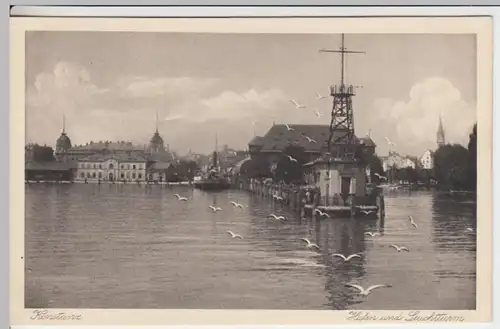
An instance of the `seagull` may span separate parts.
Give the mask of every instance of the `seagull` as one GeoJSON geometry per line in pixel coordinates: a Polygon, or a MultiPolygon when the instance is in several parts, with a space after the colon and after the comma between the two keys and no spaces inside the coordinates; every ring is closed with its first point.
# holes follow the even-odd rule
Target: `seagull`
{"type": "Polygon", "coordinates": [[[292,162],[297,162],[297,160],[291,156],[289,155],[287,155],[288,159],[292,162]]]}
{"type": "Polygon", "coordinates": [[[313,139],[307,136],[304,137],[308,140],[308,142],[312,143],[316,143],[317,142],[313,139]]]}
{"type": "Polygon", "coordinates": [[[474,234],[476,233],[473,228],[467,228],[466,231],[467,233],[474,234]]]}
{"type": "Polygon", "coordinates": [[[236,238],[243,239],[243,237],[241,235],[233,233],[231,230],[228,230],[227,233],[229,233],[231,236],[231,238],[236,238]]]}
{"type": "Polygon", "coordinates": [[[378,177],[380,179],[387,180],[387,178],[386,177],[381,175],[377,173],[374,173],[374,175],[378,177]]]}
{"type": "Polygon", "coordinates": [[[371,210],[366,211],[368,210],[362,210],[360,211],[366,215],[369,215],[371,213],[375,213],[375,211],[371,210]]]}
{"type": "Polygon", "coordinates": [[[287,129],[287,131],[296,131],[292,128],[287,124],[285,124],[285,125],[287,129]]]}
{"type": "Polygon", "coordinates": [[[345,263],[346,262],[347,262],[353,258],[361,258],[361,256],[357,254],[352,254],[347,257],[341,254],[335,253],[337,254],[333,254],[334,257],[339,257],[343,259],[345,263]]]}
{"type": "Polygon", "coordinates": [[[330,216],[325,212],[323,212],[319,209],[315,209],[313,213],[318,213],[320,216],[329,218],[330,216]]]}
{"type": "Polygon", "coordinates": [[[328,98],[325,96],[323,96],[318,93],[316,93],[316,99],[319,99],[317,100],[328,98]]]}
{"type": "Polygon", "coordinates": [[[319,250],[320,249],[318,245],[310,242],[310,240],[306,238],[302,238],[301,240],[307,243],[307,248],[315,248],[319,250]]]}
{"type": "Polygon", "coordinates": [[[365,235],[368,235],[372,237],[379,236],[380,234],[376,232],[365,232],[365,235]]]}
{"type": "Polygon", "coordinates": [[[209,208],[210,208],[214,211],[212,212],[222,211],[222,208],[218,207],[215,207],[210,205],[209,208]]]}
{"type": "Polygon", "coordinates": [[[396,144],[390,140],[388,139],[390,138],[385,137],[386,140],[389,145],[396,146],[396,144]]]}
{"type": "Polygon", "coordinates": [[[375,285],[368,287],[370,288],[365,289],[362,287],[358,285],[354,284],[346,284],[347,287],[350,287],[355,288],[359,290],[360,295],[364,296],[368,296],[374,289],[385,287],[392,287],[392,285],[383,285],[385,284],[379,285],[375,285]]]}
{"type": "Polygon", "coordinates": [[[294,100],[290,100],[290,102],[292,102],[296,107],[297,108],[304,108],[307,107],[298,103],[294,100]]]}
{"type": "Polygon", "coordinates": [[[270,214],[268,217],[268,218],[272,218],[271,217],[275,219],[276,220],[285,220],[287,219],[283,216],[278,216],[274,214],[270,214]]]}
{"type": "Polygon", "coordinates": [[[273,195],[273,198],[277,200],[284,200],[283,197],[277,195],[273,195]]]}
{"type": "Polygon", "coordinates": [[[408,218],[410,221],[411,225],[412,225],[416,228],[418,228],[418,226],[412,217],[413,216],[408,216],[408,218]]]}
{"type": "Polygon", "coordinates": [[[389,246],[394,248],[399,252],[404,251],[402,250],[409,252],[409,249],[408,248],[404,246],[391,245],[389,246]]]}
{"type": "Polygon", "coordinates": [[[174,194],[174,196],[176,196],[179,202],[180,201],[186,201],[189,200],[185,197],[182,197],[178,194],[174,194]]]}
{"type": "Polygon", "coordinates": [[[243,208],[243,205],[233,201],[232,200],[231,204],[236,207],[239,208],[243,208]]]}

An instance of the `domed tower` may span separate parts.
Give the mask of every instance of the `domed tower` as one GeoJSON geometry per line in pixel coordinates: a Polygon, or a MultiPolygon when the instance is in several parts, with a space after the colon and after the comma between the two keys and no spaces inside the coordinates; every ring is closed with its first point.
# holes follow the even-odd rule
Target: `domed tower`
{"type": "Polygon", "coordinates": [[[156,115],[156,130],[152,137],[151,138],[148,145],[148,153],[152,154],[157,153],[161,153],[165,152],[164,140],[163,139],[160,135],[158,129],[158,112],[156,115]]]}
{"type": "Polygon", "coordinates": [[[68,153],[72,146],[70,138],[67,135],[65,131],[65,118],[63,114],[63,123],[62,132],[60,136],[57,140],[56,142],[56,146],[54,154],[57,161],[64,162],[66,162],[68,158],[68,153]]]}

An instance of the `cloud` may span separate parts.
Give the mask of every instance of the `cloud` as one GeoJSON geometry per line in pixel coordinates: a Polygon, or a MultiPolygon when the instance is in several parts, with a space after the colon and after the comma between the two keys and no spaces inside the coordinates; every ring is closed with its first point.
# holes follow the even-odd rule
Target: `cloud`
{"type": "Polygon", "coordinates": [[[377,135],[377,140],[382,152],[387,152],[387,145],[383,142],[385,135],[398,144],[396,150],[404,152],[410,149],[436,148],[436,136],[440,114],[442,117],[447,141],[454,143],[467,143],[469,131],[476,120],[476,107],[463,100],[460,92],[449,80],[438,77],[431,77],[416,84],[410,89],[408,101],[404,101],[389,99],[378,99],[374,101],[371,121],[374,128],[373,132],[377,135]]]}
{"type": "Polygon", "coordinates": [[[127,76],[119,77],[104,88],[98,87],[93,81],[88,69],[78,64],[67,62],[60,62],[50,71],[38,74],[27,95],[27,136],[29,140],[53,145],[61,129],[62,113],[66,114],[67,130],[73,142],[78,144],[93,140],[128,140],[138,143],[147,143],[155,128],[155,119],[157,110],[160,119],[159,128],[165,140],[175,142],[179,149],[188,148],[197,149],[212,148],[214,131],[220,131],[221,143],[236,141],[243,146],[253,135],[252,121],[262,122],[263,129],[267,129],[272,117],[277,116],[290,107],[286,102],[287,97],[284,92],[278,89],[237,91],[221,86],[218,79],[203,77],[139,77],[127,76]],[[222,133],[223,130],[234,132],[233,136],[222,133]],[[229,126],[235,127],[232,131],[229,126]]]}
{"type": "Polygon", "coordinates": [[[166,97],[185,96],[190,95],[194,97],[197,95],[202,94],[208,89],[217,85],[219,79],[211,78],[187,77],[158,77],[154,78],[146,77],[127,77],[122,79],[117,83],[117,87],[122,93],[122,95],[134,98],[141,97],[156,97],[161,96],[166,97]]]}

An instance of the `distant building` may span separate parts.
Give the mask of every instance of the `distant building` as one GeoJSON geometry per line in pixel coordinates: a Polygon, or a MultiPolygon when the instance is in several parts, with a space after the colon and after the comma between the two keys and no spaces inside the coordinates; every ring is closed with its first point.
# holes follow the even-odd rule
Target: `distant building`
{"type": "Polygon", "coordinates": [[[422,169],[427,170],[432,170],[434,166],[434,152],[430,151],[432,150],[427,149],[424,153],[420,159],[420,164],[421,162],[422,169]]]}
{"type": "Polygon", "coordinates": [[[399,154],[396,152],[389,152],[388,156],[381,157],[383,169],[385,173],[386,172],[391,169],[396,169],[411,168],[415,169],[417,165],[416,160],[409,156],[403,156],[399,154]]]}

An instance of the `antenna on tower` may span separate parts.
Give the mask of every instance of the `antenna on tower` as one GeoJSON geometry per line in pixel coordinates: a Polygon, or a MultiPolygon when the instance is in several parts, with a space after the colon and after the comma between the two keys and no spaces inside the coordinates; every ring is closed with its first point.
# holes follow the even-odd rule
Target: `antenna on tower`
{"type": "MultiPolygon", "coordinates": [[[[347,50],[345,47],[345,37],[343,33],[341,35],[341,45],[338,50],[322,49],[318,52],[337,53],[341,53],[341,68],[340,85],[334,85],[330,87],[330,94],[333,98],[333,105],[331,114],[330,131],[330,135],[328,140],[327,151],[332,154],[331,148],[332,144],[341,144],[345,145],[344,152],[346,154],[337,154],[337,157],[341,155],[346,156],[353,157],[355,152],[354,152],[353,148],[356,142],[355,140],[353,116],[352,98],[355,94],[355,85],[345,85],[345,58],[346,54],[365,54],[364,51],[347,50]],[[336,138],[332,141],[334,134],[336,138]]],[[[340,148],[335,152],[340,153],[340,148]]]]}

